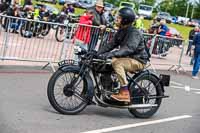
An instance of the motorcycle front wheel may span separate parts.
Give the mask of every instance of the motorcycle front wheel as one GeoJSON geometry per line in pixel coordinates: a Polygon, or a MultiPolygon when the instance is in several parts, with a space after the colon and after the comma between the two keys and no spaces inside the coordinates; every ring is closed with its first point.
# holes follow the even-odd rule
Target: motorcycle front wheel
{"type": "Polygon", "coordinates": [[[85,79],[81,79],[81,77],[79,77],[73,87],[70,85],[74,78],[78,78],[77,77],[79,71],[73,70],[74,71],[70,70],[66,71],[57,70],[52,76],[49,81],[47,91],[48,99],[53,108],[57,111],[62,114],[70,115],[74,115],[80,112],[86,107],[88,103],[82,100],[81,97],[86,95],[87,91],[86,92],[87,84],[85,81],[85,79]],[[72,87],[73,88],[75,89],[73,91],[72,87]]]}

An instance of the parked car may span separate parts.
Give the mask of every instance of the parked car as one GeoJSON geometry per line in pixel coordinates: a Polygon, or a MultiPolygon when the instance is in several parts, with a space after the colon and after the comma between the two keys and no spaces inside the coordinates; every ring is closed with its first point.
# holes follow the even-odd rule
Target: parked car
{"type": "Polygon", "coordinates": [[[153,7],[152,6],[140,4],[139,8],[138,9],[138,14],[144,16],[144,18],[151,19],[152,17],[153,7]]]}
{"type": "Polygon", "coordinates": [[[199,25],[199,20],[193,19],[190,20],[186,22],[188,23],[185,25],[189,26],[194,27],[199,25]]]}
{"type": "Polygon", "coordinates": [[[172,23],[177,24],[178,18],[174,16],[171,16],[172,23]]]}
{"type": "Polygon", "coordinates": [[[75,7],[86,9],[91,7],[94,6],[96,1],[94,0],[79,0],[79,1],[75,3],[75,7]]]}
{"type": "Polygon", "coordinates": [[[35,0],[37,1],[46,2],[56,4],[57,1],[55,0],[35,0]]]}
{"type": "Polygon", "coordinates": [[[114,5],[110,3],[106,2],[104,3],[105,9],[105,10],[110,11],[114,8],[114,5]]]}
{"type": "Polygon", "coordinates": [[[177,29],[172,27],[168,27],[169,29],[168,36],[173,37],[180,37],[180,33],[181,32],[177,31],[177,29]]]}
{"type": "Polygon", "coordinates": [[[77,4],[78,0],[59,0],[59,4],[64,5],[66,3],[74,4],[74,6],[76,2],[77,4]]]}
{"type": "Polygon", "coordinates": [[[171,23],[172,21],[170,14],[166,12],[159,12],[156,17],[157,21],[160,21],[161,19],[165,19],[167,23],[171,23]]]}
{"type": "Polygon", "coordinates": [[[40,7],[44,5],[45,5],[47,10],[55,14],[58,14],[59,12],[60,11],[56,8],[50,5],[44,4],[38,4],[40,3],[36,4],[36,6],[40,7]]]}
{"type": "Polygon", "coordinates": [[[120,2],[119,10],[120,9],[124,7],[128,7],[134,10],[135,10],[135,4],[132,2],[120,2]]]}

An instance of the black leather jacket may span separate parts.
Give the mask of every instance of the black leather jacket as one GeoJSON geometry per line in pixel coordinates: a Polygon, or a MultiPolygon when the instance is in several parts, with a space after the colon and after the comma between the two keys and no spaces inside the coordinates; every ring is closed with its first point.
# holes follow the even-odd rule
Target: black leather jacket
{"type": "Polygon", "coordinates": [[[137,60],[144,64],[146,64],[149,59],[148,55],[145,49],[145,46],[143,37],[142,33],[138,30],[134,28],[131,26],[128,27],[123,29],[120,29],[116,34],[111,42],[105,45],[100,49],[98,53],[101,54],[105,54],[103,53],[109,52],[115,48],[119,47],[119,50],[113,51],[110,54],[114,57],[119,57],[117,58],[123,57],[132,58],[137,60]]]}

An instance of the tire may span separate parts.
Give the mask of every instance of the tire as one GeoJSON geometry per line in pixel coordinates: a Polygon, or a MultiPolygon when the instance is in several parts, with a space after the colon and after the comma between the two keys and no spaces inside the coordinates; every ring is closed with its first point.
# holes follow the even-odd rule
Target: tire
{"type": "Polygon", "coordinates": [[[64,37],[65,37],[65,29],[61,29],[62,27],[58,26],[56,30],[56,34],[55,34],[55,37],[58,42],[63,42],[64,41],[64,37]],[[63,30],[62,32],[61,30],[63,30]],[[63,34],[61,35],[61,34],[63,34]],[[61,36],[61,37],[60,37],[61,36]]]}
{"type": "Polygon", "coordinates": [[[47,36],[49,34],[51,27],[51,25],[47,24],[45,29],[43,29],[41,35],[43,36],[47,36]]]}
{"type": "MultiPolygon", "coordinates": [[[[149,118],[155,114],[159,108],[161,104],[162,100],[162,98],[158,98],[156,99],[151,99],[151,100],[155,100],[155,102],[150,104],[157,104],[157,106],[155,107],[153,107],[145,110],[147,110],[145,113],[144,110],[146,109],[128,109],[131,114],[138,118],[149,118]]],[[[155,91],[155,94],[153,95],[159,96],[163,96],[164,94],[162,90],[162,87],[160,83],[158,83],[158,79],[154,76],[150,74],[145,74],[141,76],[139,76],[139,77],[135,79],[135,82],[139,84],[140,82],[144,80],[144,81],[147,80],[145,81],[150,81],[154,87],[155,91]]],[[[141,92],[139,88],[138,88],[133,82],[130,86],[131,97],[138,96],[144,96],[141,92]]],[[[137,99],[133,99],[131,100],[132,104],[143,104],[143,98],[139,98],[137,99]]],[[[149,104],[150,100],[150,99],[145,99],[145,104],[149,104]]],[[[150,91],[146,89],[148,92],[150,91]]],[[[145,88],[147,88],[146,86],[145,88]]]]}
{"type": "MultiPolygon", "coordinates": [[[[69,73],[76,74],[80,71],[74,70],[69,70],[66,72],[60,71],[62,70],[57,70],[52,76],[50,80],[49,81],[47,91],[48,99],[53,108],[57,111],[62,114],[69,115],[73,115],[77,114],[82,111],[86,107],[88,103],[81,100],[81,102],[76,106],[72,108],[68,108],[67,106],[62,106],[61,103],[60,104],[57,98],[56,100],[55,91],[56,90],[55,86],[60,77],[64,75],[65,74],[71,74],[69,73]]],[[[87,82],[84,78],[83,81],[83,89],[84,90],[80,91],[81,95],[85,96],[87,92],[87,82]]],[[[71,99],[75,97],[74,94],[71,96],[67,96],[63,93],[62,95],[64,99],[65,100],[69,100],[71,97],[71,99]]],[[[68,105],[72,104],[73,100],[71,100],[71,101],[67,103],[67,102],[63,104],[68,104],[68,105]]],[[[65,83],[66,83],[63,87],[67,85],[66,79],[65,83]]],[[[61,88],[61,92],[63,92],[63,90],[65,89],[61,88]]],[[[65,75],[66,78],[67,75],[65,75]]]]}
{"type": "Polygon", "coordinates": [[[24,32],[25,30],[25,25],[23,24],[20,28],[20,34],[23,38],[25,34],[24,32]]]}

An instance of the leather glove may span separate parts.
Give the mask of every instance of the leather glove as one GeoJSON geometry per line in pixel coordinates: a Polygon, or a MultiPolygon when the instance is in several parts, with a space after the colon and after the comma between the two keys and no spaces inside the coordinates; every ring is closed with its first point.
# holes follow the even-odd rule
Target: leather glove
{"type": "Polygon", "coordinates": [[[110,59],[114,56],[112,52],[108,52],[110,53],[101,54],[100,53],[99,58],[104,60],[109,59],[110,59]]]}

